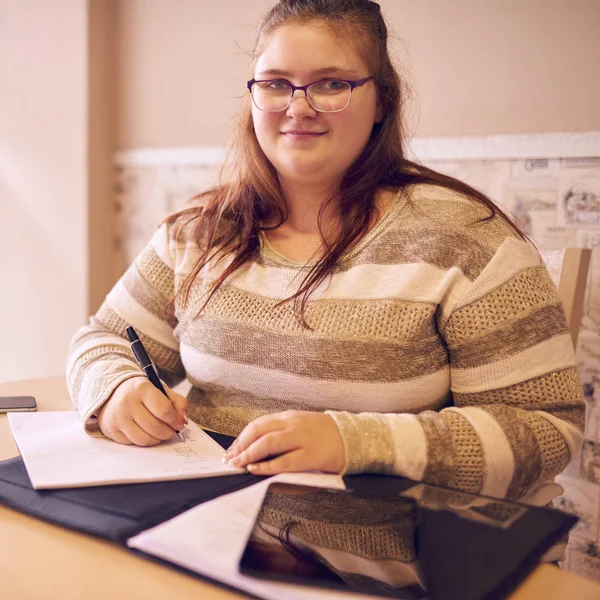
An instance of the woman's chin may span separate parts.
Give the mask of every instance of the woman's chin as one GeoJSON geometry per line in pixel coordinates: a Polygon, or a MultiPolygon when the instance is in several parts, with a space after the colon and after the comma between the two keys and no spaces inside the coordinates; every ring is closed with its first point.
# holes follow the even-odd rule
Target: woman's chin
{"type": "Polygon", "coordinates": [[[331,162],[323,159],[312,159],[308,157],[295,157],[291,160],[281,161],[279,165],[275,165],[276,169],[281,176],[288,178],[321,179],[331,171],[331,162]]]}

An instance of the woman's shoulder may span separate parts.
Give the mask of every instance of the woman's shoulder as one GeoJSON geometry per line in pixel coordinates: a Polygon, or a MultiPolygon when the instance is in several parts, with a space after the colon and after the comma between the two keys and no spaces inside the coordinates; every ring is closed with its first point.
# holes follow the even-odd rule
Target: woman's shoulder
{"type": "Polygon", "coordinates": [[[426,184],[415,184],[407,189],[407,196],[422,212],[443,218],[450,215],[453,219],[459,219],[459,223],[468,224],[473,221],[490,215],[490,208],[474,198],[452,189],[440,185],[426,184]]]}
{"type": "Polygon", "coordinates": [[[389,261],[420,263],[436,266],[443,270],[457,267],[472,281],[493,261],[504,263],[504,257],[508,256],[515,260],[538,264],[537,251],[500,212],[493,214],[491,208],[475,199],[448,188],[435,185],[415,185],[403,191],[404,201],[399,203],[391,226],[376,241],[380,253],[384,252],[389,261]]]}
{"type": "Polygon", "coordinates": [[[498,248],[507,238],[522,239],[517,229],[503,213],[498,210],[498,206],[494,204],[495,210],[475,198],[443,186],[427,184],[417,184],[404,191],[407,199],[404,225],[418,230],[438,231],[441,237],[459,237],[470,241],[476,246],[483,246],[490,249],[498,248]]]}

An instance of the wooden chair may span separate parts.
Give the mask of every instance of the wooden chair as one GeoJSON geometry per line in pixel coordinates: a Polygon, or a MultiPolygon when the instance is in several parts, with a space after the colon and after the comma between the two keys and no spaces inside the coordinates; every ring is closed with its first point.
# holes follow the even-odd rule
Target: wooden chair
{"type": "Polygon", "coordinates": [[[564,307],[570,332],[574,346],[576,349],[580,325],[583,314],[583,307],[592,249],[584,248],[567,248],[561,249],[542,250],[540,253],[555,284],[564,307]]]}

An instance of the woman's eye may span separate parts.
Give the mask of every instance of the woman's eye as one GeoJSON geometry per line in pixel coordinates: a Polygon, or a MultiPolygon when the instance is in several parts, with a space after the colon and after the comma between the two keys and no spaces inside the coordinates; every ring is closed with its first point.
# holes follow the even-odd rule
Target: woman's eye
{"type": "Polygon", "coordinates": [[[337,93],[345,90],[348,84],[344,81],[340,80],[328,80],[324,81],[318,82],[311,86],[311,90],[315,93],[337,93]]]}
{"type": "Polygon", "coordinates": [[[288,87],[289,87],[286,83],[279,81],[273,81],[265,83],[265,86],[267,89],[275,91],[279,91],[283,90],[288,87]]]}

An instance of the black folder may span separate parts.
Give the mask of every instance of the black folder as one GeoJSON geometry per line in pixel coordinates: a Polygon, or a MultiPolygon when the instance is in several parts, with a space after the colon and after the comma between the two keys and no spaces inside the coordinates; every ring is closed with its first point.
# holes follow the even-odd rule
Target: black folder
{"type": "MultiPolygon", "coordinates": [[[[250,474],[242,474],[186,480],[99,486],[92,487],[46,490],[33,489],[22,458],[18,457],[0,462],[0,502],[14,509],[57,525],[103,538],[124,545],[127,538],[167,520],[197,505],[217,497],[246,487],[264,479],[250,474]]],[[[234,438],[207,431],[222,447],[227,448],[234,438]]]]}

